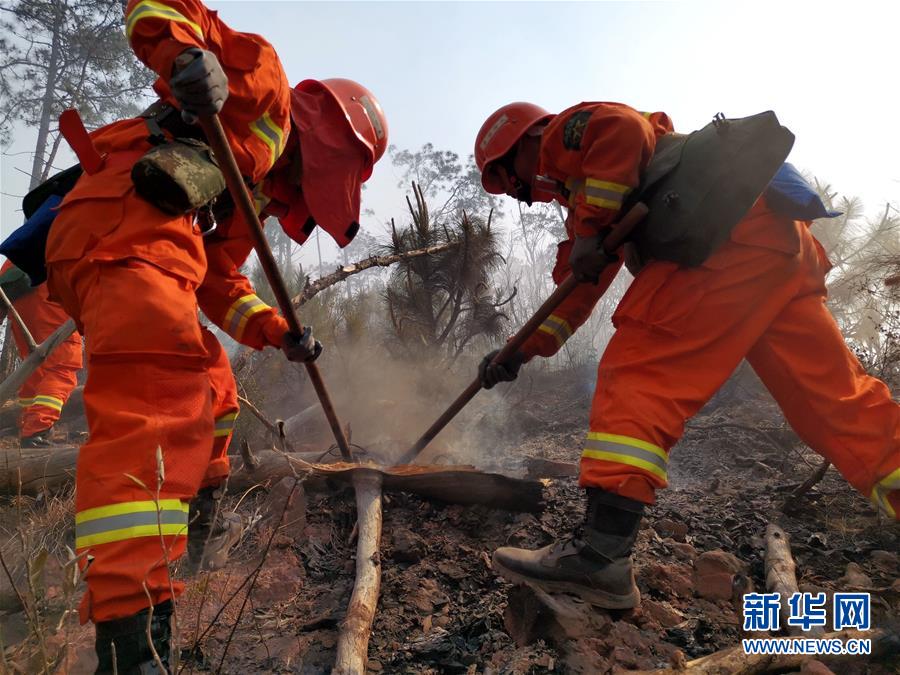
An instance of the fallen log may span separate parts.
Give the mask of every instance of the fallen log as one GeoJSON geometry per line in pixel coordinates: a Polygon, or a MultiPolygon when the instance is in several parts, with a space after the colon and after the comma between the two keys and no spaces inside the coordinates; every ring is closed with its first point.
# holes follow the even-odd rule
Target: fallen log
{"type": "Polygon", "coordinates": [[[71,483],[74,479],[78,449],[73,447],[27,449],[9,448],[0,450],[0,494],[15,495],[20,492],[25,495],[35,495],[41,492],[49,492],[58,490],[71,483]]]}
{"type": "MultiPolygon", "coordinates": [[[[449,503],[468,505],[481,505],[518,512],[538,512],[543,508],[541,481],[518,479],[496,474],[482,472],[470,466],[399,466],[387,468],[371,464],[363,466],[339,462],[333,464],[321,463],[322,452],[284,453],[273,449],[252,454],[255,468],[245,466],[238,456],[233,456],[234,466],[228,485],[230,492],[240,492],[260,484],[274,484],[286,476],[310,472],[304,486],[310,491],[334,489],[330,485],[334,480],[351,486],[358,471],[374,471],[381,474],[385,491],[401,491],[449,503]]],[[[78,451],[75,447],[31,449],[0,449],[0,494],[18,494],[20,476],[22,494],[31,495],[58,490],[73,482],[78,451]]]]}
{"type": "Polygon", "coordinates": [[[281,430],[277,425],[266,418],[260,410],[247,399],[238,395],[238,400],[242,407],[247,408],[260,422],[281,446],[281,449],[287,452],[294,452],[294,448],[283,433],[285,427],[284,422],[281,422],[281,430]]]}
{"type": "MultiPolygon", "coordinates": [[[[683,668],[668,668],[649,671],[629,671],[636,675],[683,675],[684,673],[718,675],[759,675],[765,673],[793,672],[799,670],[805,662],[816,660],[835,667],[842,666],[855,662],[870,663],[887,658],[896,658],[900,650],[900,635],[896,627],[862,631],[850,629],[821,635],[816,639],[847,641],[851,639],[858,640],[871,639],[871,653],[854,655],[836,655],[828,654],[808,655],[786,654],[777,655],[765,654],[745,654],[741,644],[686,662],[683,668]]],[[[785,641],[805,638],[779,638],[785,641]]],[[[846,672],[842,669],[834,672],[846,672]]]]}
{"type": "MultiPolygon", "coordinates": [[[[0,449],[0,494],[13,495],[18,493],[21,479],[21,493],[25,495],[35,495],[41,492],[52,492],[60,490],[74,481],[78,451],[78,447],[59,447],[24,449],[16,447],[0,449]]],[[[282,453],[272,451],[259,454],[268,461],[267,466],[257,470],[254,475],[268,474],[273,479],[290,475],[290,471],[284,472],[280,470],[285,463],[281,457],[282,453]]],[[[321,452],[292,454],[300,462],[313,462],[321,457],[321,452]]],[[[229,486],[234,490],[245,489],[259,481],[250,481],[246,479],[238,482],[238,487],[229,486]]]]}
{"type": "Polygon", "coordinates": [[[798,635],[802,633],[802,629],[798,626],[789,626],[788,619],[791,615],[789,603],[790,596],[799,591],[796,575],[796,565],[791,554],[789,537],[785,531],[776,524],[770,523],[767,527],[765,533],[765,557],[766,589],[771,593],[778,593],[780,597],[780,608],[779,612],[781,628],[791,635],[798,635]]]}
{"type": "Polygon", "coordinates": [[[378,471],[362,469],[354,472],[353,483],[356,492],[357,524],[358,532],[356,558],[356,576],[352,594],[345,618],[341,625],[338,641],[335,667],[332,672],[337,675],[364,675],[366,671],[369,639],[380,593],[381,567],[379,550],[382,530],[382,474],[378,471]]]}
{"type": "Polygon", "coordinates": [[[284,433],[287,438],[301,438],[305,435],[301,431],[305,425],[313,421],[320,422],[321,416],[321,405],[317,402],[302,411],[290,417],[284,421],[284,433]]]}
{"type": "Polygon", "coordinates": [[[535,479],[544,478],[553,478],[574,477],[579,475],[579,466],[574,463],[566,462],[535,457],[526,457],[523,462],[525,470],[526,477],[535,479]]]}
{"type": "Polygon", "coordinates": [[[0,406],[17,394],[21,386],[58,346],[77,330],[74,321],[70,318],[55,331],[18,365],[14,371],[0,384],[0,406]]]}
{"type": "Polygon", "coordinates": [[[244,490],[258,484],[280,479],[296,472],[310,472],[305,484],[309,491],[321,490],[324,482],[338,481],[351,486],[357,471],[375,471],[382,476],[384,491],[405,492],[448,503],[467,505],[481,505],[510,511],[535,513],[542,510],[542,482],[520,479],[480,471],[470,466],[441,465],[437,466],[404,465],[385,467],[369,463],[363,465],[340,462],[325,464],[304,461],[299,453],[294,455],[272,451],[256,453],[259,464],[257,470],[245,471],[242,467],[234,470],[229,480],[229,490],[244,490]]]}

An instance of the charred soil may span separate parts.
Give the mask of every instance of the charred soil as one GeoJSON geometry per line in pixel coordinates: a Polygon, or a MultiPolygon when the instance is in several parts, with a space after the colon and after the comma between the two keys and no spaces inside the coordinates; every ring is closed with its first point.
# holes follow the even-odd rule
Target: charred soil
{"type": "MultiPolygon", "coordinates": [[[[490,553],[503,544],[537,548],[567,533],[582,519],[583,495],[574,476],[544,480],[545,511],[537,515],[437,503],[403,493],[386,493],[381,551],[382,588],[369,648],[369,673],[597,673],[662,667],[736,645],[742,636],[740,592],[765,589],[762,535],[768,522],[777,522],[789,533],[801,590],[830,593],[851,589],[873,592],[873,626],[884,626],[900,617],[900,530],[885,520],[832,469],[807,494],[795,499],[789,495],[822,463],[820,459],[795,438],[768,397],[753,387],[734,399],[717,398],[692,421],[672,456],[669,489],[660,494],[641,531],[635,554],[637,580],[644,600],[638,610],[596,614],[589,630],[550,629],[533,620],[541,611],[527,591],[506,583],[491,570],[490,553]]],[[[324,673],[333,666],[337,635],[354,585],[355,519],[352,490],[336,487],[327,491],[296,488],[285,508],[289,491],[282,486],[265,485],[226,498],[226,507],[240,513],[248,527],[226,570],[199,574],[177,607],[183,672],[262,673],[324,673]]],[[[590,373],[537,375],[520,383],[508,396],[502,418],[482,415],[472,429],[504,427],[512,431],[491,441],[492,450],[478,468],[521,477],[526,456],[575,464],[590,405],[590,373]]],[[[92,672],[92,633],[61,613],[74,602],[65,582],[66,544],[72,546],[71,527],[59,527],[57,542],[16,543],[39,515],[62,497],[7,498],[2,517],[5,561],[29,562],[43,547],[49,554],[36,580],[45,651],[58,661],[57,672],[92,672]]],[[[8,591],[0,615],[6,668],[31,673],[39,640],[8,591]]],[[[900,665],[854,663],[836,672],[889,673],[900,665]]]]}

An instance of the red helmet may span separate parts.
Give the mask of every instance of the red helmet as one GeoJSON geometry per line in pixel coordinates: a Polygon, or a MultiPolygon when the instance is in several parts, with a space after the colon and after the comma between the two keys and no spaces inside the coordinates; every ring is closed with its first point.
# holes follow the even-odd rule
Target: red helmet
{"type": "MultiPolygon", "coordinates": [[[[365,87],[354,81],[342,78],[332,78],[321,80],[308,79],[300,82],[294,89],[300,92],[316,93],[323,90],[328,92],[344,113],[354,134],[368,150],[371,162],[363,175],[363,181],[368,180],[372,173],[373,166],[383,155],[387,147],[388,139],[388,127],[386,117],[380,104],[373,94],[365,87]]],[[[292,116],[297,117],[301,112],[296,105],[292,105],[292,116]]]]}
{"type": "Polygon", "coordinates": [[[495,111],[483,124],[476,138],[474,153],[476,164],[482,175],[482,185],[487,192],[500,195],[503,191],[490,172],[484,172],[487,165],[505,155],[523,136],[534,125],[551,119],[554,115],[537,105],[525,102],[516,102],[504,106],[495,111]]]}
{"type": "Polygon", "coordinates": [[[279,201],[289,208],[278,216],[283,229],[293,239],[302,244],[317,225],[327,231],[342,248],[351,242],[359,228],[361,185],[371,176],[374,164],[383,156],[387,145],[388,133],[386,118],[378,101],[365,87],[351,80],[336,78],[323,80],[303,80],[292,90],[291,115],[295,133],[299,142],[302,165],[301,183],[280,195],[279,201]]]}

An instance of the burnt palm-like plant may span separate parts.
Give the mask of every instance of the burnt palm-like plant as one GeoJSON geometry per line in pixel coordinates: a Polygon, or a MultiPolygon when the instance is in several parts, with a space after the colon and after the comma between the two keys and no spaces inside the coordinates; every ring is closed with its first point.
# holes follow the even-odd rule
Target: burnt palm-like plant
{"type": "Polygon", "coordinates": [[[407,198],[411,219],[409,227],[398,229],[392,221],[391,242],[387,245],[385,253],[396,255],[407,251],[447,244],[453,245],[440,253],[401,261],[393,270],[385,295],[391,326],[403,351],[418,356],[432,356],[442,354],[454,361],[477,337],[498,338],[502,333],[506,317],[499,308],[502,304],[491,284],[492,273],[503,261],[489,215],[486,221],[461,212],[446,223],[432,222],[422,189],[417,183],[412,183],[414,203],[407,198]]]}

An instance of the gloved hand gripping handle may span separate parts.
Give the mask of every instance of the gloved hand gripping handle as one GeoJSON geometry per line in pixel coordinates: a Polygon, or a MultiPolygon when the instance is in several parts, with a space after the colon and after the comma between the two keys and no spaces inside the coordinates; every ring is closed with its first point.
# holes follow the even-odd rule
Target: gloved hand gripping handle
{"type": "MultiPolygon", "coordinates": [[[[506,362],[523,346],[526,341],[579,284],[570,273],[550,296],[518,332],[510,338],[494,358],[492,362],[498,364],[506,362]]],[[[407,464],[412,462],[420,453],[467,404],[482,388],[480,378],[476,377],[468,386],[411,448],[398,460],[397,464],[407,464]]],[[[624,242],[632,231],[648,213],[648,207],[639,201],[615,224],[603,242],[604,251],[612,255],[624,242]]]]}

